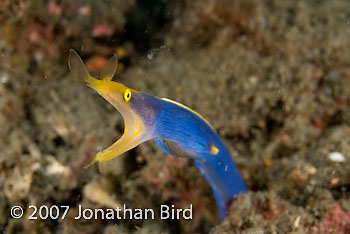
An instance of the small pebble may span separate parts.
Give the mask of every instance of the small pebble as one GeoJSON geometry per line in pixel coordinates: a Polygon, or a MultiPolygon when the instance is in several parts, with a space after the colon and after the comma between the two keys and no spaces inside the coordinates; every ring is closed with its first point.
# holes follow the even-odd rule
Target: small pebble
{"type": "Polygon", "coordinates": [[[345,162],[345,160],[346,160],[344,155],[342,153],[338,152],[333,152],[328,155],[328,156],[331,161],[336,162],[345,162]]]}
{"type": "Polygon", "coordinates": [[[0,82],[2,83],[6,83],[8,81],[8,77],[4,75],[0,78],[0,82]]]}
{"type": "Polygon", "coordinates": [[[298,228],[300,223],[300,218],[302,217],[298,216],[297,216],[294,221],[293,223],[295,228],[298,228]]]}

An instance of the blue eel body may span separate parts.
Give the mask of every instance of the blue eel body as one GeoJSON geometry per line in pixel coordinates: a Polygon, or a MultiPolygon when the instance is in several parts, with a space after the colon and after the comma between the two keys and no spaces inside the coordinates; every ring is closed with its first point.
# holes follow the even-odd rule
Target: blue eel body
{"type": "Polygon", "coordinates": [[[193,158],[197,167],[210,185],[213,191],[219,211],[221,220],[227,215],[227,210],[231,200],[236,195],[247,191],[245,184],[235,164],[228,151],[217,134],[209,124],[200,116],[186,107],[166,99],[162,99],[143,93],[133,93],[134,102],[130,102],[132,108],[137,111],[140,116],[147,120],[146,123],[151,123],[154,131],[154,139],[156,143],[165,153],[175,156],[185,156],[193,158]],[[212,145],[216,148],[218,152],[211,152],[212,145]]]}

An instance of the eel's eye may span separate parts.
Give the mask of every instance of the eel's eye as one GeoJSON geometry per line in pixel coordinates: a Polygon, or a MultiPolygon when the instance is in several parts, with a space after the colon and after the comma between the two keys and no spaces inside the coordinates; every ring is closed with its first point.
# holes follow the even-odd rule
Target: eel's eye
{"type": "Polygon", "coordinates": [[[131,93],[130,89],[126,89],[124,93],[124,99],[127,103],[129,101],[131,97],[131,93]]]}

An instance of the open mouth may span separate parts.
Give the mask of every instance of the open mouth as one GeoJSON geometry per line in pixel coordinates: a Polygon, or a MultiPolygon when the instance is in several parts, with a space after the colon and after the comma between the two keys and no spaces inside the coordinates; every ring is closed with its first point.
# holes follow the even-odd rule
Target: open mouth
{"type": "Polygon", "coordinates": [[[121,112],[124,120],[124,132],[120,138],[108,148],[98,153],[90,164],[89,163],[86,167],[90,166],[97,162],[100,164],[104,162],[108,161],[126,152],[144,142],[150,139],[151,134],[148,133],[140,117],[133,111],[130,108],[129,110],[125,110],[121,112]]]}

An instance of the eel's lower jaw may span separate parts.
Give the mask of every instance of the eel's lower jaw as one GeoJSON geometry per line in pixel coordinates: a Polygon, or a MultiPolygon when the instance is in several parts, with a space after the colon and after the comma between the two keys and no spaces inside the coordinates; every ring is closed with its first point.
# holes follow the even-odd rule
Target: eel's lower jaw
{"type": "Polygon", "coordinates": [[[87,168],[94,164],[98,162],[100,171],[101,171],[101,163],[108,161],[134,148],[140,144],[148,140],[152,139],[152,132],[146,127],[145,127],[143,123],[139,117],[134,115],[132,119],[130,118],[124,118],[125,122],[125,127],[123,135],[114,143],[109,147],[101,152],[97,153],[96,157],[84,168],[87,168]]]}

